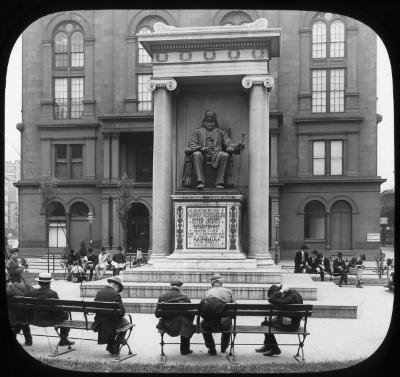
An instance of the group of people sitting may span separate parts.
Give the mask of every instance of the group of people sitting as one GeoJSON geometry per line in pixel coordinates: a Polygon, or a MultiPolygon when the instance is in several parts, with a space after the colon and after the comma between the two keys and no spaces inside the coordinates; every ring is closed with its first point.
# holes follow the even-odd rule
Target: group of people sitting
{"type": "Polygon", "coordinates": [[[338,252],[337,257],[332,262],[333,271],[332,271],[329,259],[324,257],[323,254],[314,249],[312,252],[311,256],[308,256],[308,249],[307,245],[303,245],[300,250],[296,252],[294,259],[295,264],[294,271],[296,273],[302,273],[319,274],[321,281],[324,281],[325,274],[332,274],[332,273],[340,275],[340,279],[338,284],[341,288],[343,284],[348,285],[348,274],[356,274],[356,288],[362,288],[363,280],[362,273],[365,268],[363,263],[366,259],[365,254],[362,254],[358,257],[354,257],[347,263],[343,258],[343,252],[338,252]]]}
{"type": "MultiPolygon", "coordinates": [[[[98,255],[95,254],[92,247],[89,247],[87,252],[75,252],[74,249],[67,250],[63,256],[61,262],[61,266],[67,270],[67,281],[80,282],[84,280],[89,281],[93,280],[93,274],[94,276],[94,280],[102,279],[107,270],[111,270],[114,276],[119,275],[121,271],[126,269],[126,257],[121,246],[117,248],[117,253],[111,256],[110,252],[103,247],[98,255]]],[[[142,251],[138,249],[135,263],[141,263],[142,259],[142,251]]]]}
{"type": "MultiPolygon", "coordinates": [[[[122,310],[120,315],[116,316],[113,314],[108,315],[102,314],[96,314],[94,318],[94,327],[98,333],[98,344],[107,344],[107,351],[114,355],[119,354],[120,343],[122,342],[124,334],[117,334],[117,329],[128,320],[124,317],[125,311],[121,298],[120,293],[123,289],[123,285],[118,277],[111,277],[107,279],[108,285],[98,291],[94,301],[111,302],[118,302],[122,310]]],[[[51,284],[54,280],[50,272],[41,272],[35,280],[39,288],[35,288],[25,282],[12,282],[6,270],[6,293],[7,297],[21,296],[45,299],[48,298],[58,299],[59,297],[57,292],[51,289],[51,284]]],[[[29,323],[35,326],[45,327],[58,325],[70,316],[67,311],[57,311],[33,310],[29,323]]],[[[25,316],[19,311],[15,309],[9,309],[9,318],[13,334],[16,336],[22,331],[25,339],[25,345],[30,347],[33,343],[32,335],[29,324],[25,322],[25,316]]],[[[59,336],[60,338],[58,346],[66,346],[73,345],[75,342],[68,339],[70,329],[67,327],[60,327],[59,336]]]]}
{"type": "MultiPolygon", "coordinates": [[[[223,277],[217,273],[210,277],[211,288],[205,294],[204,298],[200,301],[200,312],[202,319],[200,323],[201,329],[205,344],[208,349],[208,353],[214,356],[218,354],[212,332],[228,331],[232,329],[232,319],[229,317],[222,317],[217,314],[221,311],[226,303],[232,303],[236,301],[231,290],[223,286],[223,277]]],[[[193,352],[190,348],[190,340],[196,329],[195,325],[193,324],[194,316],[186,315],[176,315],[178,316],[169,317],[159,321],[157,328],[166,332],[168,335],[173,337],[180,336],[180,351],[183,356],[193,352]]],[[[274,304],[303,304],[302,296],[296,290],[282,287],[282,286],[272,285],[268,291],[268,302],[274,304]]],[[[182,292],[182,288],[183,284],[182,280],[177,279],[170,283],[171,286],[169,290],[161,295],[157,302],[190,303],[189,297],[182,292]]],[[[264,337],[264,344],[254,351],[262,353],[265,356],[279,355],[281,351],[273,333],[266,333],[264,337]]],[[[285,317],[285,321],[280,317],[273,317],[271,326],[275,328],[282,329],[286,331],[295,331],[299,328],[300,322],[300,318],[296,317],[285,317]]],[[[221,337],[221,353],[225,353],[229,347],[230,339],[230,332],[222,332],[221,337]]],[[[160,317],[157,308],[155,313],[156,317],[160,317]]],[[[269,324],[265,321],[260,324],[267,326],[269,324]]]]}
{"type": "MultiPolygon", "coordinates": [[[[235,302],[234,296],[231,290],[223,286],[223,279],[221,275],[215,273],[210,279],[211,287],[206,293],[200,304],[200,313],[203,319],[200,324],[205,344],[210,355],[217,355],[216,345],[212,333],[232,330],[232,319],[228,317],[222,317],[218,314],[226,303],[231,303],[235,302]]],[[[94,301],[111,302],[117,302],[121,310],[119,315],[111,314],[96,314],[92,328],[98,335],[98,344],[106,344],[106,351],[113,355],[118,355],[124,335],[123,333],[117,333],[117,329],[127,323],[125,316],[125,309],[121,297],[124,287],[119,277],[115,276],[107,279],[108,284],[97,292],[94,301]]],[[[182,355],[187,355],[193,352],[190,348],[191,337],[195,332],[194,315],[178,314],[159,321],[156,327],[163,330],[172,337],[180,336],[180,351],[182,355]]],[[[18,296],[59,299],[57,292],[51,289],[52,274],[44,271],[35,279],[40,287],[34,288],[26,283],[11,282],[8,274],[6,274],[7,286],[6,291],[8,297],[18,296]]],[[[268,290],[268,302],[274,304],[303,304],[303,298],[296,290],[273,285],[268,290]]],[[[33,311],[31,324],[37,326],[56,326],[68,318],[68,312],[58,311],[42,311],[33,311]]],[[[190,303],[190,298],[182,292],[183,281],[177,278],[170,283],[170,289],[161,295],[157,302],[190,303]]],[[[18,310],[9,309],[9,315],[11,327],[15,337],[22,330],[25,340],[25,345],[31,346],[33,342],[29,324],[23,323],[18,310]]],[[[296,331],[300,324],[300,317],[272,317],[271,327],[288,331],[296,331]]],[[[280,355],[281,351],[273,333],[266,333],[264,337],[264,344],[255,350],[266,356],[280,355]]],[[[59,346],[65,346],[75,344],[68,339],[69,327],[60,327],[59,338],[59,346]]],[[[221,353],[225,353],[229,347],[230,339],[230,332],[222,332],[221,337],[221,353]]],[[[155,317],[161,317],[156,308],[155,317]]],[[[261,325],[270,325],[265,320],[261,325]]]]}

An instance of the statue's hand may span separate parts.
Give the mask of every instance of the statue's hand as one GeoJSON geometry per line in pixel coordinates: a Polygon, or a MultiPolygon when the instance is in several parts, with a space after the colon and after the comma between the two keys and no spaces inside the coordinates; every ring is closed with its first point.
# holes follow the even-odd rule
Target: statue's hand
{"type": "Polygon", "coordinates": [[[233,153],[234,152],[234,148],[232,147],[227,147],[226,150],[227,153],[233,153]]]}
{"type": "Polygon", "coordinates": [[[206,153],[210,150],[210,147],[205,146],[200,148],[201,152],[206,153]]]}
{"type": "Polygon", "coordinates": [[[243,143],[238,143],[238,148],[240,152],[242,150],[245,149],[245,144],[243,143]]]}

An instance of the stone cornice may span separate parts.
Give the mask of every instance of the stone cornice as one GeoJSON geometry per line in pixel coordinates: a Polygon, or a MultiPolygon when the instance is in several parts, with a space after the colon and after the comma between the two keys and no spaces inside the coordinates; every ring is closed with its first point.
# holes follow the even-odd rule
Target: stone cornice
{"type": "Polygon", "coordinates": [[[60,120],[54,120],[44,121],[36,124],[39,129],[49,129],[51,128],[64,130],[67,126],[68,129],[73,128],[96,128],[99,124],[97,120],[90,121],[79,119],[64,119],[60,120]]]}
{"type": "Polygon", "coordinates": [[[253,86],[260,85],[264,86],[268,91],[272,90],[272,89],[274,85],[274,80],[272,76],[268,75],[255,75],[251,76],[245,76],[242,80],[242,86],[247,89],[249,89],[253,86]]]}
{"type": "MultiPolygon", "coordinates": [[[[79,179],[63,178],[57,178],[59,187],[71,187],[69,186],[78,187],[76,186],[83,187],[97,187],[101,182],[100,180],[86,179],[88,180],[83,179],[79,179]]],[[[15,187],[39,187],[40,182],[36,181],[26,180],[22,180],[15,183],[14,184],[15,187]]]]}
{"type": "Polygon", "coordinates": [[[369,178],[367,177],[353,176],[355,177],[349,176],[339,176],[333,177],[329,176],[321,178],[322,177],[311,177],[307,178],[303,177],[299,178],[300,177],[288,178],[279,178],[279,181],[284,184],[303,184],[318,183],[316,184],[325,183],[332,183],[336,184],[349,183],[374,183],[381,184],[387,180],[379,177],[373,177],[369,178]]]}
{"type": "Polygon", "coordinates": [[[156,90],[157,89],[167,89],[168,91],[172,91],[176,89],[177,85],[177,84],[176,80],[172,78],[168,79],[159,79],[153,78],[149,80],[147,84],[147,88],[152,92],[156,90]]]}
{"type": "Polygon", "coordinates": [[[320,123],[333,122],[333,123],[340,122],[362,122],[365,118],[360,114],[345,114],[347,113],[337,114],[328,113],[324,114],[319,114],[299,115],[294,118],[293,121],[295,124],[314,123],[316,124],[320,123]]]}
{"type": "Polygon", "coordinates": [[[119,121],[122,122],[130,122],[136,120],[153,120],[153,113],[151,112],[135,112],[137,113],[121,114],[105,114],[97,117],[103,123],[119,121]]]}
{"type": "Polygon", "coordinates": [[[263,48],[268,48],[270,45],[270,41],[260,40],[262,41],[242,41],[238,40],[228,41],[214,41],[194,42],[189,40],[188,42],[172,44],[172,43],[165,44],[165,43],[154,44],[152,47],[152,52],[162,52],[169,51],[167,52],[180,51],[209,50],[221,50],[240,49],[263,48]]]}

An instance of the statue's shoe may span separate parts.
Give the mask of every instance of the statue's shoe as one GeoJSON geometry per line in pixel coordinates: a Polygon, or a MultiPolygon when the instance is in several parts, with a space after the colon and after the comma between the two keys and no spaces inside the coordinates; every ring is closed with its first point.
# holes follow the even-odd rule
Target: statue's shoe
{"type": "Polygon", "coordinates": [[[217,184],[215,187],[218,189],[224,189],[224,186],[220,184],[217,184]]]}
{"type": "Polygon", "coordinates": [[[203,183],[199,183],[196,187],[198,189],[203,189],[204,188],[204,184],[203,183]]]}

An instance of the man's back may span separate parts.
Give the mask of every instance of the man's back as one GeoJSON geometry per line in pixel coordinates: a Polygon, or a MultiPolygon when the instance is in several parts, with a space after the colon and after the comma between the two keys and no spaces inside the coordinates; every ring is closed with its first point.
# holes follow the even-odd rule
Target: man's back
{"type": "Polygon", "coordinates": [[[205,293],[205,297],[210,297],[210,296],[219,298],[225,302],[228,303],[233,303],[234,301],[233,294],[231,290],[222,286],[216,286],[211,288],[205,293]]]}

